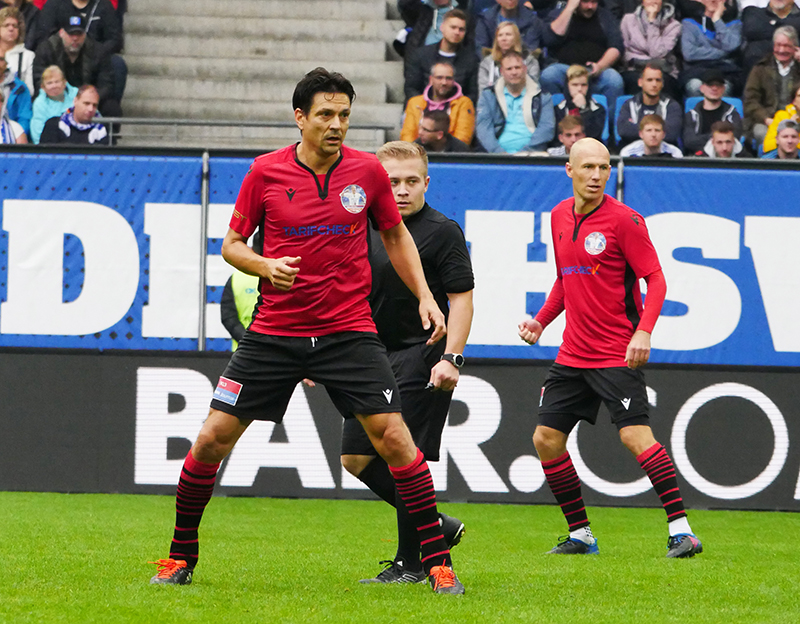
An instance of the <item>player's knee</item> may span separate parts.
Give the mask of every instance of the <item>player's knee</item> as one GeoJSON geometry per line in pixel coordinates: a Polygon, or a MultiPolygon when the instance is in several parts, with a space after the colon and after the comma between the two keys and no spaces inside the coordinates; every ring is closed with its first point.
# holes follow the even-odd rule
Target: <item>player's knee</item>
{"type": "Polygon", "coordinates": [[[215,463],[221,461],[232,449],[234,442],[225,436],[222,436],[213,430],[202,430],[198,436],[192,448],[192,453],[198,461],[209,463],[215,463]]]}
{"type": "Polygon", "coordinates": [[[546,427],[538,426],[534,432],[533,437],[533,443],[540,457],[548,459],[561,454],[565,448],[565,438],[564,434],[556,430],[546,427]]]}
{"type": "Polygon", "coordinates": [[[357,478],[366,466],[373,458],[369,456],[347,454],[341,456],[341,463],[346,471],[357,478]]]}

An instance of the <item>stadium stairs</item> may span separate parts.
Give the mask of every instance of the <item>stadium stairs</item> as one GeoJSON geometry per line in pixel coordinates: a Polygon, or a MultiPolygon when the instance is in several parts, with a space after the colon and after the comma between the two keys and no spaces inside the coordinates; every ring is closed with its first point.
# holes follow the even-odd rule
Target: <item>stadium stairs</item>
{"type": "MultiPolygon", "coordinates": [[[[397,137],[402,110],[402,64],[390,45],[401,25],[392,0],[153,0],[132,1],[125,19],[126,40],[124,56],[130,71],[123,106],[126,118],[214,120],[233,122],[294,122],[291,99],[295,84],[304,73],[318,66],[341,72],[353,82],[358,96],[351,123],[392,125],[391,130],[349,130],[347,145],[372,151],[385,141],[397,137]]],[[[218,147],[273,149],[298,140],[297,128],[275,128],[224,126],[141,126],[123,123],[121,145],[163,147],[218,147]]]]}

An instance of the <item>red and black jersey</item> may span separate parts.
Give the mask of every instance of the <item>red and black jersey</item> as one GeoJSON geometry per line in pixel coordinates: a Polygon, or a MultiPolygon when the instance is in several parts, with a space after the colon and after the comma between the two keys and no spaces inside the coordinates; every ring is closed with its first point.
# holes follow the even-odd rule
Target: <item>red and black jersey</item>
{"type": "Polygon", "coordinates": [[[606,194],[600,205],[590,213],[583,215],[574,213],[574,199],[563,200],[551,211],[551,224],[558,280],[563,292],[567,321],[556,363],[577,368],[600,368],[626,365],[625,356],[628,344],[641,319],[643,308],[639,280],[662,270],[658,258],[650,239],[644,218],[634,210],[606,194]]]}
{"type": "Polygon", "coordinates": [[[263,256],[273,258],[300,256],[299,272],[291,289],[285,292],[275,289],[267,279],[261,279],[259,304],[251,329],[259,333],[272,335],[311,337],[346,331],[375,331],[368,302],[371,285],[371,273],[368,258],[368,214],[380,230],[386,230],[401,222],[387,174],[374,155],[343,147],[339,157],[325,176],[319,176],[297,159],[295,146],[291,146],[256,158],[244,178],[229,227],[247,238],[260,226],[264,235],[263,256]]]}

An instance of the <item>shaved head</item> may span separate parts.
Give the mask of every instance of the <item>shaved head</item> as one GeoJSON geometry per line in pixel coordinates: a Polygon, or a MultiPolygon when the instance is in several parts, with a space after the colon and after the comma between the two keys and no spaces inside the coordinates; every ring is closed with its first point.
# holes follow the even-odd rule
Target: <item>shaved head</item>
{"type": "Polygon", "coordinates": [[[604,158],[610,163],[610,153],[603,143],[591,137],[587,137],[577,141],[572,147],[570,151],[570,157],[569,162],[573,167],[579,158],[587,157],[598,158],[604,158]]]}
{"type": "Polygon", "coordinates": [[[610,155],[606,147],[600,142],[592,138],[584,138],[574,143],[570,151],[569,161],[566,165],[566,173],[572,180],[575,199],[575,212],[581,214],[587,213],[598,206],[603,200],[605,188],[611,173],[610,155]]]}

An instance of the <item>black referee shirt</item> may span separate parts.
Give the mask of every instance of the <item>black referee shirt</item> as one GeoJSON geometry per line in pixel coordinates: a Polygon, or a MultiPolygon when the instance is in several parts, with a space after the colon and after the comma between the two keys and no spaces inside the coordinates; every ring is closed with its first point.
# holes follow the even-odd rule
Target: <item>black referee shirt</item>
{"type": "MultiPolygon", "coordinates": [[[[417,246],[427,282],[441,310],[447,316],[449,311],[447,293],[457,293],[466,292],[474,288],[474,277],[464,235],[458,224],[426,204],[419,212],[407,218],[405,223],[417,246]]],[[[432,332],[423,330],[418,311],[419,303],[416,297],[404,284],[393,268],[377,231],[371,228],[370,235],[370,261],[373,277],[370,301],[379,337],[389,351],[398,351],[426,341],[432,332]]]]}

